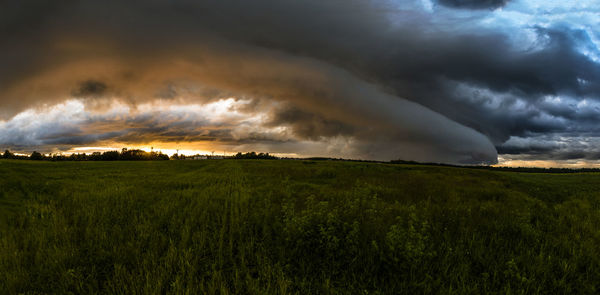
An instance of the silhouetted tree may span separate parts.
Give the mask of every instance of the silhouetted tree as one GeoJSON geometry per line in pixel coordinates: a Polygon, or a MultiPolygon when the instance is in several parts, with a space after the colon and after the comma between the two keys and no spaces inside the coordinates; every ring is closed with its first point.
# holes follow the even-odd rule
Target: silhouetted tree
{"type": "Polygon", "coordinates": [[[5,150],[5,151],[2,157],[6,159],[8,159],[13,158],[13,154],[8,150],[5,150]]]}
{"type": "Polygon", "coordinates": [[[106,151],[108,152],[104,152],[102,156],[102,160],[111,161],[116,161],[120,159],[120,155],[118,151],[106,151]]]}
{"type": "Polygon", "coordinates": [[[277,157],[270,155],[268,154],[270,153],[261,153],[257,154],[256,152],[250,152],[243,154],[240,152],[239,152],[232,158],[239,159],[277,159],[277,157]]]}
{"type": "Polygon", "coordinates": [[[50,159],[50,160],[55,161],[66,161],[70,159],[66,156],[59,154],[53,154],[50,159]]]}
{"type": "Polygon", "coordinates": [[[33,151],[30,157],[31,160],[43,160],[44,158],[44,156],[40,153],[36,151],[33,151]]]}

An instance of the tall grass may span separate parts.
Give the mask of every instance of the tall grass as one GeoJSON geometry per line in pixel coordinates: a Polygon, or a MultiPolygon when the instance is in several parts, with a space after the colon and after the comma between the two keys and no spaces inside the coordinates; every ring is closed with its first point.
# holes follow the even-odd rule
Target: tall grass
{"type": "Polygon", "coordinates": [[[291,294],[502,293],[597,293],[600,283],[600,174],[528,174],[443,167],[334,162],[210,160],[205,161],[131,162],[71,162],[65,163],[0,161],[0,290],[7,294],[28,293],[83,294],[291,294]]]}

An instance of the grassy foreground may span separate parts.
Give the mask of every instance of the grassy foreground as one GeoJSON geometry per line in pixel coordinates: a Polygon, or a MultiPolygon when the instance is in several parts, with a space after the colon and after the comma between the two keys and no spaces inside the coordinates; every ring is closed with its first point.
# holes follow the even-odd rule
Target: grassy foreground
{"type": "Polygon", "coordinates": [[[543,174],[488,171],[447,167],[339,162],[244,160],[171,161],[157,162],[45,162],[0,160],[0,289],[2,294],[28,293],[193,294],[310,294],[483,293],[517,294],[526,293],[569,293],[590,294],[600,292],[600,174],[543,174]]]}

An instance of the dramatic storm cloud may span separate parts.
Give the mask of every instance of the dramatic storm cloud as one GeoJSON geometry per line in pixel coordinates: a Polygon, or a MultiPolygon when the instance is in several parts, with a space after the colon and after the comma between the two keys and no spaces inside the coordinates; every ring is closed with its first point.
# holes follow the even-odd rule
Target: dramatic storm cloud
{"type": "Polygon", "coordinates": [[[479,9],[490,8],[495,8],[500,7],[506,4],[507,0],[439,0],[439,3],[450,7],[461,8],[479,9]]]}
{"type": "Polygon", "coordinates": [[[16,1],[0,3],[0,145],[25,151],[36,149],[50,151],[95,146],[153,145],[171,148],[182,146],[200,150],[246,151],[250,149],[303,156],[334,156],[385,160],[398,159],[467,164],[497,163],[499,151],[501,160],[596,161],[600,150],[595,148],[598,136],[600,79],[599,22],[600,5],[593,1],[563,2],[530,1],[418,0],[396,1],[323,0],[119,1],[83,1],[16,1]]]}

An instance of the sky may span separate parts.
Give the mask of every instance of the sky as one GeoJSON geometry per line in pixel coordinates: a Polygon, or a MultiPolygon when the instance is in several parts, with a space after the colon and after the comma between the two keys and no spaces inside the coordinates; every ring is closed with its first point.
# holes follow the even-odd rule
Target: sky
{"type": "Polygon", "coordinates": [[[118,0],[0,1],[0,148],[23,152],[65,153],[110,150],[125,147],[189,153],[228,153],[255,151],[295,157],[321,156],[376,160],[398,159],[456,164],[491,164],[515,166],[600,167],[600,1],[452,0],[118,0]]]}

